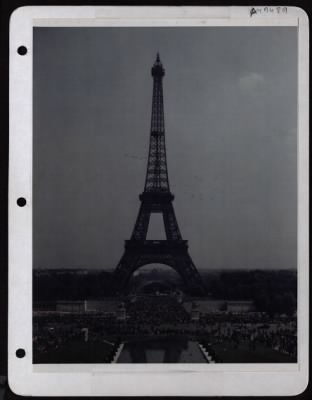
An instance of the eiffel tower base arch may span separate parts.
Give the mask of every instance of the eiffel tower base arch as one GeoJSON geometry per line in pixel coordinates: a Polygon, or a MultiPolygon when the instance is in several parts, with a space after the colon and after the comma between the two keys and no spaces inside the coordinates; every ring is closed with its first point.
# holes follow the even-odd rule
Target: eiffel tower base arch
{"type": "Polygon", "coordinates": [[[167,265],[175,270],[182,278],[185,292],[190,295],[197,296],[204,295],[205,289],[201,278],[188,252],[187,240],[176,240],[171,242],[166,240],[163,241],[153,240],[138,241],[134,240],[127,240],[125,244],[125,251],[114,273],[117,294],[125,294],[130,280],[135,271],[146,265],[154,263],[167,265]]]}

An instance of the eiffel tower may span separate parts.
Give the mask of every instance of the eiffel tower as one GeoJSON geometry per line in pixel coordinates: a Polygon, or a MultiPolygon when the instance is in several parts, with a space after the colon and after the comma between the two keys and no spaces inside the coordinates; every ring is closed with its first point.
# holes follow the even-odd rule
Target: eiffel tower
{"type": "Polygon", "coordinates": [[[129,281],[132,275],[138,268],[151,263],[164,264],[173,268],[183,279],[185,291],[193,295],[200,295],[204,293],[204,286],[200,276],[188,252],[188,241],[183,239],[176,218],[173,206],[174,195],[170,192],[166,156],[163,93],[162,82],[165,72],[158,53],[157,58],[151,70],[153,81],[152,111],[149,152],[144,190],[139,197],[141,204],[135,225],[130,240],[126,240],[124,253],[114,273],[119,294],[125,292],[129,281]],[[151,213],[161,213],[163,218],[166,240],[146,240],[151,213]]]}

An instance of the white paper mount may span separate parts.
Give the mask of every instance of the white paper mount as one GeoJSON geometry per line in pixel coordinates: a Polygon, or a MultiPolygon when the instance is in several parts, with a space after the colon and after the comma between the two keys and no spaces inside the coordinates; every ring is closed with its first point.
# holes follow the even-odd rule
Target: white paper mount
{"type": "Polygon", "coordinates": [[[308,147],[308,113],[309,109],[308,78],[308,18],[304,10],[294,7],[97,7],[55,7],[21,7],[12,14],[10,26],[10,133],[9,176],[9,385],[15,393],[28,396],[119,396],[164,395],[187,396],[192,395],[213,396],[294,395],[303,391],[308,384],[308,337],[309,333],[308,306],[308,147]],[[118,364],[112,365],[86,364],[32,365],[32,134],[32,68],[33,30],[35,26],[63,27],[70,26],[116,26],[203,26],[296,26],[298,30],[298,221],[298,364],[167,364],[160,365],[142,364],[118,364]],[[25,46],[28,52],[22,57],[16,50],[21,46],[25,46]],[[16,200],[21,197],[27,200],[26,206],[19,207],[16,200]],[[17,349],[25,349],[25,356],[20,358],[16,356],[17,349]]]}

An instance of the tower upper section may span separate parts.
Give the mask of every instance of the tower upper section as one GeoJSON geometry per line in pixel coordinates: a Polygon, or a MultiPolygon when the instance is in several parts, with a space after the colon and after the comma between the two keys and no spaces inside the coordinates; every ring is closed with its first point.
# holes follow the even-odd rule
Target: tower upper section
{"type": "Polygon", "coordinates": [[[151,71],[153,77],[163,77],[165,74],[165,70],[163,67],[162,62],[161,64],[159,53],[157,53],[156,60],[154,63],[152,68],[151,71]]]}
{"type": "Polygon", "coordinates": [[[150,140],[148,161],[144,192],[169,192],[169,182],[168,178],[166,154],[165,139],[164,107],[163,94],[163,87],[162,83],[165,72],[158,53],[155,61],[151,70],[153,78],[153,87],[152,108],[151,125],[150,140]]]}

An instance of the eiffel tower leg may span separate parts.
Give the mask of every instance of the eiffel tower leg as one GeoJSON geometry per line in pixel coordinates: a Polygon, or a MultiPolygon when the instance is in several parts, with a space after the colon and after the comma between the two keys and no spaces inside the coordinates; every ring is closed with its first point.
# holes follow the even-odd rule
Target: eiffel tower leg
{"type": "Polygon", "coordinates": [[[165,229],[167,240],[181,240],[182,238],[178,225],[172,203],[169,203],[163,207],[163,218],[165,229]]]}
{"type": "Polygon", "coordinates": [[[123,293],[125,292],[130,279],[134,272],[139,266],[140,256],[135,254],[131,254],[126,249],[124,253],[118,264],[116,269],[114,273],[115,283],[116,288],[118,293],[123,293]]]}
{"type": "Polygon", "coordinates": [[[182,278],[184,282],[186,288],[189,294],[201,296],[205,293],[205,288],[202,280],[200,275],[195,266],[189,254],[182,256],[178,256],[175,260],[175,268],[182,278]]]}
{"type": "Polygon", "coordinates": [[[141,203],[138,216],[135,225],[132,235],[131,239],[136,240],[144,240],[146,239],[149,222],[151,213],[150,208],[150,207],[143,203],[141,203]]]}

